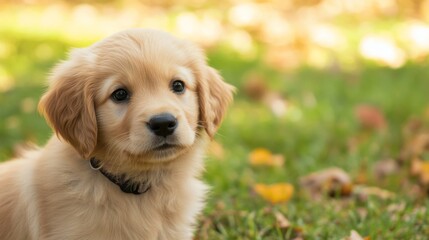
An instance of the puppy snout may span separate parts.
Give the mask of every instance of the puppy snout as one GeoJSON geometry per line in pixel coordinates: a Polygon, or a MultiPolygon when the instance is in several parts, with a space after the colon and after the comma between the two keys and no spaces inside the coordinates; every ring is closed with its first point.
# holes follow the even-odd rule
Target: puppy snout
{"type": "Polygon", "coordinates": [[[173,134],[178,125],[177,119],[172,115],[168,113],[161,113],[163,114],[156,115],[151,118],[147,124],[148,128],[156,135],[159,136],[166,137],[173,134]]]}

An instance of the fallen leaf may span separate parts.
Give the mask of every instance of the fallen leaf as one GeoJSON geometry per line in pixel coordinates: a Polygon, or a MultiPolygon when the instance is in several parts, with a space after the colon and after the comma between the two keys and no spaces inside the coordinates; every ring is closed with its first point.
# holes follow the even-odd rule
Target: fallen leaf
{"type": "Polygon", "coordinates": [[[420,184],[421,184],[426,187],[428,187],[429,185],[429,161],[424,161],[418,158],[414,158],[411,162],[410,172],[412,176],[416,176],[418,179],[420,184]]]}
{"type": "Polygon", "coordinates": [[[394,203],[390,204],[387,208],[387,211],[393,215],[397,215],[397,214],[402,212],[404,211],[406,207],[406,203],[405,202],[401,202],[399,203],[394,203]]]}
{"type": "Polygon", "coordinates": [[[411,160],[410,173],[412,176],[419,176],[421,173],[422,165],[423,161],[421,159],[417,158],[414,158],[411,160]]]}
{"type": "Polygon", "coordinates": [[[268,88],[266,85],[266,80],[260,74],[251,72],[253,73],[248,74],[246,77],[243,88],[244,89],[244,93],[252,99],[257,100],[262,100],[264,96],[269,92],[268,88]]]}
{"type": "Polygon", "coordinates": [[[370,197],[372,196],[377,197],[383,199],[390,199],[396,196],[395,195],[395,194],[389,191],[376,187],[360,185],[354,187],[353,194],[358,198],[363,201],[365,201],[370,197]]]}
{"type": "Polygon", "coordinates": [[[349,237],[344,238],[344,240],[370,240],[370,237],[362,237],[357,231],[353,230],[352,230],[349,237]]]}
{"type": "MultiPolygon", "coordinates": [[[[353,184],[349,183],[351,184],[343,184],[340,189],[340,196],[346,197],[351,195],[353,191],[353,184]]],[[[330,192],[330,196],[332,197],[336,197],[338,195],[338,191],[334,190],[330,192]]]]}
{"type": "Polygon", "coordinates": [[[288,219],[280,212],[279,211],[275,211],[274,213],[276,221],[276,226],[284,233],[290,231],[289,236],[290,236],[295,240],[303,239],[303,232],[302,228],[294,226],[292,226],[292,225],[288,219]]]}
{"type": "Polygon", "coordinates": [[[266,83],[267,81],[263,76],[258,73],[251,73],[246,76],[245,81],[243,86],[244,92],[249,97],[254,100],[261,101],[268,106],[271,110],[276,116],[280,117],[284,116],[287,112],[289,103],[282,95],[281,93],[269,89],[266,83]]]}
{"type": "Polygon", "coordinates": [[[390,175],[392,175],[398,172],[400,168],[398,162],[393,159],[385,159],[380,161],[379,161],[375,164],[374,169],[374,173],[377,179],[382,179],[390,175]]]}
{"type": "Polygon", "coordinates": [[[284,163],[284,158],[282,155],[278,154],[273,154],[268,150],[264,148],[258,148],[254,150],[249,154],[249,160],[250,164],[255,166],[259,165],[274,166],[282,166],[284,163]]]}
{"type": "Polygon", "coordinates": [[[358,105],[355,110],[355,114],[361,126],[365,128],[378,130],[383,129],[387,126],[386,121],[384,116],[382,112],[376,107],[369,105],[358,105]]]}
{"type": "Polygon", "coordinates": [[[351,240],[363,240],[363,236],[362,238],[359,233],[358,233],[354,230],[352,230],[349,238],[351,240]]]}
{"type": "Polygon", "coordinates": [[[291,225],[288,219],[281,213],[277,211],[274,213],[276,220],[276,224],[278,228],[282,229],[286,229],[290,227],[291,225]]]}
{"type": "Polygon", "coordinates": [[[413,156],[418,156],[429,150],[429,133],[419,133],[410,143],[410,149],[413,156]]]}
{"type": "Polygon", "coordinates": [[[422,132],[424,133],[420,133],[416,134],[408,140],[404,147],[401,151],[400,155],[400,159],[403,161],[408,161],[417,157],[420,157],[424,153],[429,151],[429,133],[427,132],[422,132]]]}
{"type": "Polygon", "coordinates": [[[289,200],[290,200],[293,195],[294,191],[294,186],[288,183],[278,183],[276,184],[269,185],[261,184],[255,184],[253,188],[256,193],[266,200],[270,202],[275,204],[276,203],[285,202],[289,200]]]}
{"type": "Polygon", "coordinates": [[[421,164],[421,166],[420,181],[423,185],[428,186],[429,184],[429,162],[426,161],[421,164]]]}
{"type": "Polygon", "coordinates": [[[343,170],[339,168],[333,167],[335,168],[330,168],[316,172],[310,174],[301,178],[300,181],[301,186],[308,190],[313,197],[319,197],[326,194],[333,197],[338,196],[350,196],[353,190],[353,186],[350,179],[349,175],[343,170]]]}

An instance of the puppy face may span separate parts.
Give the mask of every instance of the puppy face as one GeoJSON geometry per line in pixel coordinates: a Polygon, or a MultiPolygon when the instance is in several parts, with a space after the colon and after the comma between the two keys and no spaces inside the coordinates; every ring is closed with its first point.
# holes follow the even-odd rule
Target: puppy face
{"type": "MultiPolygon", "coordinates": [[[[137,50],[129,55],[120,53],[113,60],[105,53],[109,59],[103,59],[99,64],[100,68],[110,69],[106,80],[102,81],[101,86],[97,91],[95,104],[99,131],[98,146],[105,146],[130,156],[141,156],[148,161],[155,161],[168,160],[175,157],[194,144],[197,132],[199,112],[196,80],[192,69],[181,59],[174,59],[174,57],[162,56],[163,52],[152,52],[151,48],[141,50],[137,50]],[[109,66],[110,62],[103,62],[112,60],[118,63],[126,63],[121,67],[113,68],[109,66]],[[157,64],[150,64],[153,60],[157,64]]],[[[170,49],[170,53],[175,49],[170,49]]]]}
{"type": "Polygon", "coordinates": [[[191,149],[205,131],[209,136],[213,136],[219,125],[229,102],[232,98],[232,87],[224,83],[216,71],[207,66],[202,51],[191,44],[159,31],[134,29],[116,34],[88,48],[75,50],[69,60],[59,65],[53,72],[50,89],[41,100],[39,107],[58,135],[72,145],[83,157],[88,158],[98,154],[104,157],[114,156],[119,159],[129,159],[146,163],[155,163],[169,161],[191,149]]]}

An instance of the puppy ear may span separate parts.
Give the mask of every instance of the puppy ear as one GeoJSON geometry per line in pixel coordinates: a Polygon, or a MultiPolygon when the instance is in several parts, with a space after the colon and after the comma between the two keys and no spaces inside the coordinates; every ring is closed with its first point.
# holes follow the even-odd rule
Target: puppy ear
{"type": "Polygon", "coordinates": [[[45,117],[58,136],[70,143],[84,158],[89,158],[96,145],[97,139],[97,126],[93,95],[94,91],[91,89],[89,65],[88,61],[85,61],[84,50],[79,50],[73,51],[69,60],[62,63],[54,69],[50,79],[50,88],[41,99],[39,103],[39,110],[45,117]]]}
{"type": "Polygon", "coordinates": [[[234,87],[224,82],[222,78],[215,69],[208,67],[202,78],[202,81],[199,81],[199,87],[198,91],[200,110],[200,120],[205,129],[205,130],[210,137],[213,137],[219,127],[227,108],[229,104],[233,98],[234,87]]]}

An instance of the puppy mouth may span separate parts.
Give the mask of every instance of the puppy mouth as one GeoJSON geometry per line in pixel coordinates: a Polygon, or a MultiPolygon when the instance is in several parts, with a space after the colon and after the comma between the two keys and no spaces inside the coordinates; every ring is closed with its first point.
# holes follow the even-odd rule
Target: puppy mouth
{"type": "Polygon", "coordinates": [[[153,148],[152,150],[155,151],[162,151],[169,150],[175,148],[176,148],[179,146],[177,145],[166,143],[164,143],[158,146],[153,148]]]}
{"type": "Polygon", "coordinates": [[[179,156],[187,152],[188,147],[185,145],[168,143],[164,142],[165,143],[159,143],[155,145],[154,145],[145,151],[143,152],[138,153],[134,153],[127,151],[124,152],[130,157],[142,159],[143,158],[145,163],[157,163],[170,161],[179,156]]]}

